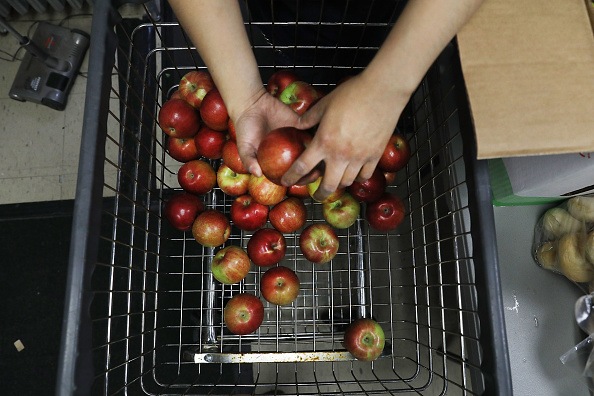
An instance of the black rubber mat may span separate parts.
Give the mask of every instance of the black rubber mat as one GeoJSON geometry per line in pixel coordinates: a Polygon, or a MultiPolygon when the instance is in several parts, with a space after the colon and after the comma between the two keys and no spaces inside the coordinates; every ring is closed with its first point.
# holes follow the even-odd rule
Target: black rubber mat
{"type": "Polygon", "coordinates": [[[72,216],[72,201],[61,202],[8,205],[0,205],[0,312],[2,320],[0,327],[0,386],[2,395],[50,395],[54,393],[61,336],[61,323],[63,315],[66,277],[72,216]],[[19,352],[13,343],[19,339],[25,348],[19,352]]]}

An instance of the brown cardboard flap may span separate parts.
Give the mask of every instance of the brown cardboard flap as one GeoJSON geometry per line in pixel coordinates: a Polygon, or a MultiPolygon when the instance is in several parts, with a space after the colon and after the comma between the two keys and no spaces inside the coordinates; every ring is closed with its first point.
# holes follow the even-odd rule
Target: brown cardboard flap
{"type": "Polygon", "coordinates": [[[461,60],[476,132],[479,158],[487,158],[594,151],[594,37],[584,0],[486,0],[476,14],[458,35],[461,60]]]}

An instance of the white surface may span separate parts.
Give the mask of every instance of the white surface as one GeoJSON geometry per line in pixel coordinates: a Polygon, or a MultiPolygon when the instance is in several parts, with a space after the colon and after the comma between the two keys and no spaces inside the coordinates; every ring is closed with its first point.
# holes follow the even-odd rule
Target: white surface
{"type": "Polygon", "coordinates": [[[556,197],[570,194],[575,191],[592,185],[592,175],[594,171],[594,153],[577,153],[571,154],[504,158],[503,161],[515,195],[526,197],[556,197]]]}
{"type": "Polygon", "coordinates": [[[581,294],[577,287],[563,277],[545,270],[537,266],[531,256],[531,247],[535,222],[548,206],[526,206],[522,207],[494,207],[507,335],[510,357],[514,395],[537,395],[541,396],[556,395],[589,395],[588,389],[579,372],[562,364],[559,359],[561,355],[580,341],[581,337],[573,316],[574,303],[581,294]]]}

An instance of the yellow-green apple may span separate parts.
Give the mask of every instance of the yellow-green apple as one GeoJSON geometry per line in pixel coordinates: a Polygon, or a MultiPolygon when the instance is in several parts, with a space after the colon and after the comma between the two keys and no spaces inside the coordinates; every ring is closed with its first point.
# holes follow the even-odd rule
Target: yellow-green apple
{"type": "Polygon", "coordinates": [[[211,262],[211,271],[215,279],[224,284],[234,284],[239,282],[245,278],[249,272],[251,263],[245,250],[238,246],[230,245],[216,252],[211,262]]]}
{"type": "Polygon", "coordinates": [[[272,228],[260,228],[249,238],[247,245],[247,252],[250,259],[255,265],[264,267],[273,265],[279,262],[286,255],[286,241],[282,233],[272,228]]]}
{"type": "Polygon", "coordinates": [[[307,210],[305,205],[302,200],[296,197],[289,197],[272,207],[269,212],[269,219],[272,226],[279,231],[283,233],[291,233],[296,231],[305,225],[307,218],[307,210]]]}
{"type": "Polygon", "coordinates": [[[192,226],[192,233],[196,241],[204,247],[216,247],[225,243],[229,237],[231,232],[231,228],[230,223],[225,214],[214,209],[207,209],[197,216],[192,226]]]}
{"type": "Polygon", "coordinates": [[[314,87],[308,83],[303,81],[294,81],[283,90],[279,96],[280,100],[298,114],[302,115],[319,100],[321,96],[319,91],[314,87]]]}
{"type": "Polygon", "coordinates": [[[357,359],[363,361],[372,361],[378,358],[383,352],[385,344],[385,335],[381,326],[372,319],[362,318],[354,321],[347,326],[344,335],[344,347],[357,359]]]}
{"type": "Polygon", "coordinates": [[[344,192],[339,198],[331,202],[323,203],[323,216],[328,223],[332,226],[339,229],[344,229],[353,225],[359,216],[360,212],[360,204],[349,192],[344,192]]]}
{"type": "Polygon", "coordinates": [[[195,108],[199,108],[205,95],[216,86],[215,85],[209,73],[205,71],[193,70],[185,74],[180,81],[178,89],[183,99],[195,108]]]}
{"type": "Polygon", "coordinates": [[[254,231],[262,227],[266,224],[268,217],[269,207],[256,202],[252,196],[248,194],[244,194],[235,198],[230,207],[230,218],[234,225],[240,229],[246,231],[254,231]]]}
{"type": "MultiPolygon", "coordinates": [[[[309,194],[315,201],[314,194],[318,189],[322,181],[322,177],[318,177],[317,179],[311,182],[306,185],[309,194]]],[[[331,202],[337,199],[345,192],[345,188],[338,188],[336,190],[323,200],[318,202],[324,203],[331,202]]]]}
{"type": "Polygon", "coordinates": [[[195,109],[185,101],[181,99],[170,99],[163,104],[158,113],[158,123],[163,132],[169,136],[179,138],[191,138],[196,134],[200,126],[200,119],[199,115],[195,109]]]}
{"type": "Polygon", "coordinates": [[[282,201],[285,197],[287,188],[272,182],[263,175],[259,176],[251,175],[248,187],[248,193],[258,202],[264,205],[274,205],[282,201]]]}
{"type": "Polygon", "coordinates": [[[224,193],[230,196],[236,197],[247,193],[250,178],[250,174],[241,174],[234,171],[225,164],[221,164],[217,171],[217,184],[224,193]]]}
{"type": "Polygon", "coordinates": [[[284,266],[279,266],[268,269],[262,276],[260,282],[260,289],[262,297],[269,302],[281,306],[289,305],[296,300],[300,290],[300,283],[299,279],[294,271],[284,266]]]}
{"type": "Polygon", "coordinates": [[[239,335],[244,335],[252,333],[258,329],[263,322],[264,312],[263,304],[259,298],[252,294],[244,293],[240,293],[232,297],[225,306],[223,316],[225,325],[232,334],[239,335]]]}
{"type": "Polygon", "coordinates": [[[328,223],[315,223],[307,226],[301,233],[299,239],[299,246],[305,258],[311,262],[318,264],[323,264],[328,262],[336,256],[339,248],[339,239],[334,229],[328,223]]]}
{"type": "Polygon", "coordinates": [[[177,175],[179,184],[185,191],[199,195],[209,192],[216,186],[216,173],[212,165],[202,160],[193,160],[183,164],[179,169],[177,175]]]}
{"type": "Polygon", "coordinates": [[[287,86],[294,82],[299,80],[299,77],[293,71],[286,69],[281,69],[274,72],[269,78],[267,84],[267,91],[273,96],[278,97],[284,90],[287,86]]]}

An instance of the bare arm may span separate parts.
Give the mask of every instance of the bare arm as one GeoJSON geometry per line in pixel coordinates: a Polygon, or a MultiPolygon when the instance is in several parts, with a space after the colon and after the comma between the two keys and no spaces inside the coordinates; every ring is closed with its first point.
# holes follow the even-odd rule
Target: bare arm
{"type": "Polygon", "coordinates": [[[237,0],[168,0],[171,6],[184,29],[198,50],[224,99],[229,112],[232,118],[242,112],[253,99],[264,92],[256,61],[246,34],[240,9],[237,0]]]}
{"type": "Polygon", "coordinates": [[[362,73],[341,85],[323,99],[300,119],[300,127],[307,128],[319,123],[319,127],[313,142],[283,177],[283,184],[290,185],[298,181],[321,162],[326,162],[323,181],[316,195],[316,199],[323,199],[337,188],[351,184],[355,179],[364,180],[370,177],[395,127],[401,112],[428,69],[442,50],[480,6],[483,0],[410,0],[384,43],[374,58],[362,73]]]}
{"type": "Polygon", "coordinates": [[[224,100],[230,116],[236,126],[238,147],[242,160],[249,171],[259,176],[261,172],[255,156],[258,145],[264,135],[273,128],[296,125],[298,118],[290,109],[265,91],[254,55],[244,27],[241,11],[237,0],[168,0],[182,26],[198,50],[224,100]]]}

